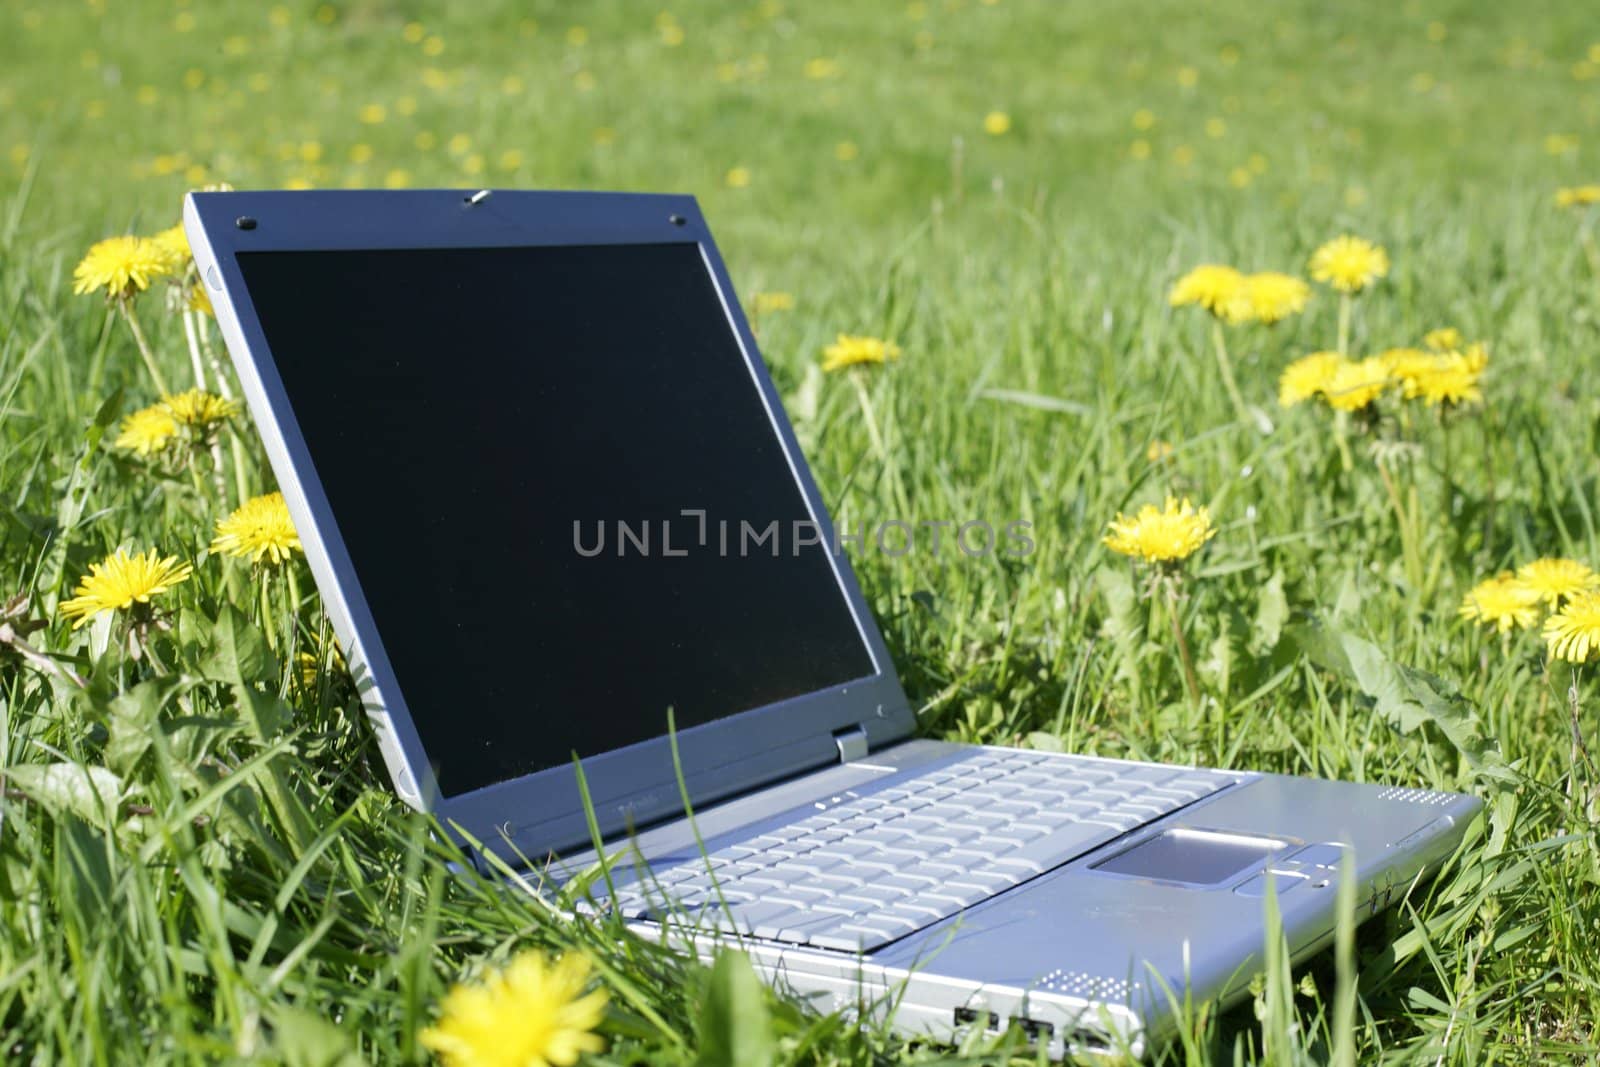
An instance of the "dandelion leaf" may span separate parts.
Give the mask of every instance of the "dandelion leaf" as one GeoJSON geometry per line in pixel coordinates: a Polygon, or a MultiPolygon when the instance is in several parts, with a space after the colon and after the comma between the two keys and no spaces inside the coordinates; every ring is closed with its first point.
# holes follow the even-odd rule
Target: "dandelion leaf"
{"type": "Polygon", "coordinates": [[[1429,673],[1391,661],[1376,645],[1347,633],[1312,623],[1294,628],[1294,639],[1302,651],[1319,666],[1350,681],[1373,702],[1376,712],[1403,734],[1416,734],[1431,725],[1451,743],[1471,771],[1478,777],[1504,779],[1510,774],[1495,742],[1485,734],[1476,710],[1451,682],[1429,673]]]}

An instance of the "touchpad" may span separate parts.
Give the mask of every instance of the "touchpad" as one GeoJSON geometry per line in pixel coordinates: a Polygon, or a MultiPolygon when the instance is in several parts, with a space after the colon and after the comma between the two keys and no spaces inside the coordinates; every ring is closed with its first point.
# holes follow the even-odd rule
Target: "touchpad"
{"type": "Polygon", "coordinates": [[[1168,830],[1092,866],[1092,870],[1199,885],[1210,885],[1226,882],[1272,853],[1286,847],[1287,842],[1272,838],[1179,828],[1168,830]]]}

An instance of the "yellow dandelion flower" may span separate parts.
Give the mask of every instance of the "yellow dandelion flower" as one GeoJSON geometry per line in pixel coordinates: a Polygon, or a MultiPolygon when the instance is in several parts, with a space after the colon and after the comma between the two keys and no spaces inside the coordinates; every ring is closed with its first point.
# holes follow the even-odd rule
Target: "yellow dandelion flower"
{"type": "Polygon", "coordinates": [[[1600,577],[1587,564],[1571,559],[1545,557],[1518,568],[1516,578],[1541,601],[1555,605],[1568,598],[1600,588],[1600,577]]]}
{"type": "Polygon", "coordinates": [[[229,515],[216,523],[217,534],[210,546],[210,551],[238,558],[249,557],[252,563],[259,563],[265,558],[273,565],[289,560],[293,552],[304,551],[281,491],[248,499],[229,515]]]}
{"type": "Polygon", "coordinates": [[[1429,331],[1424,335],[1423,342],[1425,347],[1433,351],[1442,352],[1454,351],[1460,349],[1463,341],[1462,333],[1454,327],[1443,327],[1429,331]]]}
{"type": "Polygon", "coordinates": [[[1381,357],[1371,357],[1357,361],[1342,359],[1333,368],[1322,394],[1327,403],[1336,410],[1351,412],[1362,410],[1379,398],[1393,382],[1393,377],[1381,357]]]}
{"type": "Polygon", "coordinates": [[[1579,186],[1558,189],[1555,195],[1555,200],[1558,207],[1579,207],[1600,204],[1600,184],[1587,184],[1579,186]]]}
{"type": "Polygon", "coordinates": [[[1537,622],[1539,613],[1539,595],[1520,581],[1510,572],[1503,572],[1478,584],[1465,595],[1459,610],[1459,616],[1496,628],[1498,632],[1505,633],[1515,628],[1529,628],[1537,622]]]}
{"type": "Polygon", "coordinates": [[[77,619],[72,628],[77,629],[99,614],[128,609],[135,605],[148,605],[152,599],[188,579],[192,572],[191,564],[179,562],[176,557],[160,557],[155,549],[136,555],[129,555],[125,549],[118,549],[114,554],[90,567],[90,574],[81,579],[73,598],[62,603],[59,609],[64,616],[77,619]]]}
{"type": "Polygon", "coordinates": [[[148,288],[152,282],[171,273],[173,269],[171,254],[162,245],[148,238],[125,235],[106,239],[93,244],[74,271],[74,293],[81,295],[103,289],[109,298],[125,298],[148,288]]]}
{"type": "Polygon", "coordinates": [[[748,187],[752,178],[750,169],[743,166],[735,166],[727,171],[724,180],[727,187],[736,189],[748,187]]]}
{"type": "Polygon", "coordinates": [[[541,952],[529,950],[518,955],[502,970],[491,972],[476,984],[455,986],[443,999],[439,1022],[418,1034],[421,1044],[438,1054],[447,1067],[571,1067],[583,1053],[602,1051],[605,1042],[593,1031],[602,1020],[608,994],[601,988],[584,994],[592,970],[588,958],[571,951],[552,963],[541,952]]]}
{"type": "Polygon", "coordinates": [[[1417,383],[1433,371],[1437,354],[1410,347],[1388,349],[1376,357],[1408,397],[1413,396],[1417,383]]]}
{"type": "Polygon", "coordinates": [[[831,372],[857,365],[882,364],[899,359],[901,349],[894,342],[872,337],[841,334],[837,336],[836,342],[825,347],[822,371],[831,372]]]}
{"type": "Polygon", "coordinates": [[[1197,305],[1220,317],[1225,317],[1228,309],[1240,294],[1245,282],[1245,276],[1235,268],[1216,264],[1202,264],[1185,274],[1176,282],[1169,295],[1169,303],[1173,306],[1197,305]]]}
{"type": "Polygon", "coordinates": [[[752,300],[752,306],[756,315],[761,315],[777,312],[793,310],[795,303],[795,298],[791,293],[781,291],[757,292],[752,300]]]}
{"type": "Polygon", "coordinates": [[[1409,399],[1421,399],[1430,406],[1478,403],[1483,399],[1479,384],[1486,367],[1486,358],[1480,345],[1467,353],[1455,352],[1436,353],[1430,356],[1420,371],[1413,371],[1402,382],[1403,393],[1409,399]]]}
{"type": "Polygon", "coordinates": [[[1388,255],[1382,247],[1357,236],[1343,235],[1326,243],[1316,250],[1310,260],[1310,270],[1314,279],[1330,285],[1341,292],[1357,293],[1388,273],[1390,266],[1388,255]]]}
{"type": "Polygon", "coordinates": [[[1585,662],[1600,645],[1600,593],[1590,591],[1578,594],[1564,607],[1552,614],[1545,622],[1542,635],[1547,644],[1550,657],[1575,663],[1585,662]]]}
{"type": "Polygon", "coordinates": [[[983,120],[983,127],[986,133],[995,137],[1002,136],[1009,132],[1012,126],[1012,120],[1006,112],[995,110],[986,114],[983,120]]]}
{"type": "Polygon", "coordinates": [[[1195,508],[1187,497],[1179,501],[1168,495],[1162,508],[1147,504],[1131,519],[1119,513],[1110,524],[1103,543],[1115,552],[1152,563],[1173,563],[1185,559],[1203,547],[1216,533],[1206,507],[1195,508]]]}
{"type": "Polygon", "coordinates": [[[193,388],[182,393],[166,395],[162,399],[162,403],[178,423],[187,426],[203,429],[222,422],[238,413],[239,407],[236,402],[193,388]]]}
{"type": "Polygon", "coordinates": [[[1287,366],[1279,377],[1279,400],[1281,407],[1291,407],[1324,393],[1343,358],[1338,352],[1322,351],[1299,358],[1287,366]]]}
{"type": "Polygon", "coordinates": [[[1244,318],[1234,318],[1233,321],[1255,320],[1270,325],[1303,310],[1311,294],[1310,286],[1300,278],[1277,272],[1261,272],[1247,276],[1241,289],[1229,306],[1242,305],[1242,309],[1232,312],[1236,316],[1243,314],[1244,318]]]}
{"type": "Polygon", "coordinates": [[[182,224],[179,223],[152,236],[149,240],[162,250],[169,257],[169,268],[171,273],[180,273],[186,269],[192,257],[190,245],[182,224]]]}
{"type": "Polygon", "coordinates": [[[178,424],[164,405],[156,404],[130,414],[122,419],[120,432],[114,443],[115,447],[131,451],[141,456],[148,457],[163,450],[178,435],[178,424]]]}

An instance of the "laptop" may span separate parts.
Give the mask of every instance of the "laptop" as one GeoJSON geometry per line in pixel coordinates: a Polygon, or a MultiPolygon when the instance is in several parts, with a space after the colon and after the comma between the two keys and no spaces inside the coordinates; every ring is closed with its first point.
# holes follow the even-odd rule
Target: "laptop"
{"type": "Polygon", "coordinates": [[[685,196],[482,190],[192,193],[184,225],[251,410],[398,796],[432,813],[487,869],[528,871],[527,882],[584,878],[601,845],[612,877],[591,882],[584,906],[706,954],[738,944],[764,974],[831,1010],[887,1012],[899,1031],[939,1041],[1016,1026],[1052,1056],[1104,1050],[1138,1054],[1170,1035],[1182,998],[1238,998],[1261,969],[1271,903],[1296,961],[1332,941],[1340,870],[1351,871],[1363,920],[1391,904],[1450,857],[1480,802],[1449,793],[941,742],[916,736],[916,717],[813,480],[696,200],[685,196]]]}

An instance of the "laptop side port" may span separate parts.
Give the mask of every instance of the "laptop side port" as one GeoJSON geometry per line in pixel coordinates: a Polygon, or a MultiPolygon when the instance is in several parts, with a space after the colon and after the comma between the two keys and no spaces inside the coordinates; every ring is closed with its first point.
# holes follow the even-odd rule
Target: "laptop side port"
{"type": "Polygon", "coordinates": [[[984,1025],[985,1030],[992,1032],[999,1031],[1000,1017],[997,1012],[987,1012],[969,1007],[958,1007],[954,1009],[953,1020],[957,1027],[969,1027],[980,1024],[984,1025]]]}
{"type": "Polygon", "coordinates": [[[1009,1021],[1011,1025],[1017,1026],[1031,1042],[1047,1042],[1053,1038],[1055,1030],[1054,1024],[1022,1016],[1012,1016],[1009,1021]]]}
{"type": "Polygon", "coordinates": [[[1064,1038],[1068,1051],[1087,1051],[1106,1052],[1112,1050],[1112,1044],[1107,1035],[1095,1030],[1079,1028],[1068,1032],[1064,1038]]]}

